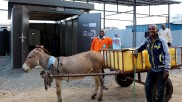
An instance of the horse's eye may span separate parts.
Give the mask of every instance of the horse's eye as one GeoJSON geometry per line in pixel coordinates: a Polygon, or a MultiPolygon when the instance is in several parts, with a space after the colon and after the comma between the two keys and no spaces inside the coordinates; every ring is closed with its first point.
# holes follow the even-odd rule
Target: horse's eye
{"type": "Polygon", "coordinates": [[[32,58],[30,57],[29,57],[27,58],[32,58]]]}

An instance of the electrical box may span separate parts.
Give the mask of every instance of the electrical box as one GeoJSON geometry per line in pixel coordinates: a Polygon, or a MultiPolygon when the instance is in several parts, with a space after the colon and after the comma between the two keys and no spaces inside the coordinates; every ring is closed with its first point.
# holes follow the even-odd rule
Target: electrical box
{"type": "Polygon", "coordinates": [[[35,45],[40,45],[40,31],[36,29],[29,29],[29,44],[30,46],[35,45]]]}

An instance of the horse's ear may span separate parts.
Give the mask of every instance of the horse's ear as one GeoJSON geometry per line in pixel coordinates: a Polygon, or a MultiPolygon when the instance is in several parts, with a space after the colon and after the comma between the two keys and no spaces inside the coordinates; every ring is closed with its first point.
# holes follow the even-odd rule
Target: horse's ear
{"type": "Polygon", "coordinates": [[[39,46],[42,48],[44,48],[44,46],[42,45],[39,46]]]}
{"type": "Polygon", "coordinates": [[[44,48],[44,46],[42,45],[35,45],[35,48],[44,48]]]}
{"type": "Polygon", "coordinates": [[[40,48],[35,48],[35,52],[36,51],[35,53],[41,52],[40,51],[40,48]]]}
{"type": "Polygon", "coordinates": [[[35,50],[38,52],[42,52],[43,51],[41,47],[40,46],[36,46],[35,50]]]}
{"type": "Polygon", "coordinates": [[[43,52],[44,50],[40,48],[36,48],[37,51],[39,52],[43,52]]]}

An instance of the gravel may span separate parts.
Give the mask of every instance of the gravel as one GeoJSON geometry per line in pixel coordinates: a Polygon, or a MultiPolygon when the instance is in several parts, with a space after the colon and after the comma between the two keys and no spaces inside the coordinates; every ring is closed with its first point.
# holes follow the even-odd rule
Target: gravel
{"type": "MultiPolygon", "coordinates": [[[[43,80],[40,76],[40,72],[44,69],[40,68],[37,68],[32,70],[27,73],[24,73],[20,68],[18,69],[13,69],[12,67],[11,60],[11,56],[0,56],[0,96],[3,95],[11,93],[19,93],[27,91],[35,90],[38,88],[44,88],[44,85],[43,80]]],[[[85,77],[84,79],[76,80],[68,81],[70,82],[64,81],[62,83],[62,88],[67,88],[72,89],[81,88],[94,87],[94,81],[92,77],[85,77]]],[[[118,86],[115,81],[114,76],[115,75],[110,75],[112,76],[106,76],[104,80],[107,87],[116,87],[118,86]]],[[[180,74],[181,76],[182,69],[181,67],[181,69],[173,70],[169,72],[173,75],[178,74],[180,74]]],[[[142,73],[142,81],[145,81],[146,75],[148,73],[144,73],[143,75],[142,73]]],[[[55,87],[55,82],[53,82],[51,87],[55,87]]],[[[111,71],[107,69],[104,71],[108,72],[111,71]]]]}
{"type": "MultiPolygon", "coordinates": [[[[27,73],[25,73],[20,69],[22,68],[14,69],[12,67],[11,60],[11,56],[0,56],[0,94],[17,93],[19,93],[27,91],[35,90],[38,88],[44,88],[44,85],[43,80],[40,75],[40,72],[44,69],[40,68],[37,68],[32,70],[27,73]]],[[[63,81],[62,84],[62,88],[74,88],[72,89],[79,88],[94,87],[94,81],[92,77],[86,77],[83,79],[67,81],[63,81]]],[[[104,80],[107,87],[111,86],[116,85],[116,83],[114,79],[114,76],[106,76],[104,80]]],[[[52,87],[55,87],[55,82],[53,82],[52,85],[52,87]]],[[[109,72],[109,70],[107,69],[104,71],[109,72]]]]}

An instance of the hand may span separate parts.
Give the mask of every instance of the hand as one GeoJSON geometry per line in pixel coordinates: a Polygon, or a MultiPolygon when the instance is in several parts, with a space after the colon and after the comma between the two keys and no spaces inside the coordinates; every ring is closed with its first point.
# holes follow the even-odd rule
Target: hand
{"type": "Polygon", "coordinates": [[[172,46],[171,43],[168,42],[168,46],[172,46]]]}
{"type": "Polygon", "coordinates": [[[165,78],[163,79],[168,79],[169,75],[169,71],[164,71],[163,77],[165,78]]]}
{"type": "Polygon", "coordinates": [[[136,57],[137,59],[138,55],[138,50],[135,50],[133,54],[135,58],[136,57]]]}

